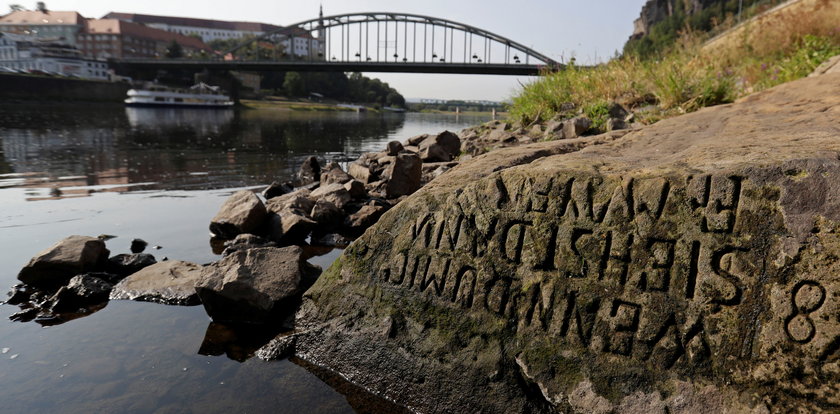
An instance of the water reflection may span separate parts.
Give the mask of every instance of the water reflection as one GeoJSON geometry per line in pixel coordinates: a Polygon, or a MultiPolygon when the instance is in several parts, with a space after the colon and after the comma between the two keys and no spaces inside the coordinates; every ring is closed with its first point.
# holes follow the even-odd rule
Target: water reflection
{"type": "Polygon", "coordinates": [[[321,155],[331,160],[346,161],[355,158],[374,143],[381,148],[392,133],[403,127],[406,117],[399,115],[377,115],[349,113],[332,114],[267,111],[210,111],[175,109],[131,108],[120,110],[81,108],[73,113],[63,113],[73,121],[64,122],[61,111],[51,116],[47,126],[32,122],[22,125],[14,109],[0,106],[0,118],[6,117],[9,122],[3,122],[0,188],[29,187],[28,200],[52,200],[73,197],[86,197],[95,192],[122,192],[164,189],[193,190],[240,187],[267,183],[294,173],[304,158],[310,155],[321,155]],[[111,125],[102,126],[97,120],[111,118],[111,125]]]}

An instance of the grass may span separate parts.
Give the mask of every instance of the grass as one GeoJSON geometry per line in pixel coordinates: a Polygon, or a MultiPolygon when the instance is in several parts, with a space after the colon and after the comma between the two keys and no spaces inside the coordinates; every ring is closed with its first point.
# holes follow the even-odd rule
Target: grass
{"type": "Polygon", "coordinates": [[[737,38],[712,48],[702,47],[707,35],[686,30],[675,45],[655,59],[642,59],[632,56],[624,56],[593,68],[585,68],[569,65],[565,70],[545,74],[522,89],[513,99],[510,116],[524,125],[546,121],[558,115],[569,116],[582,112],[589,116],[597,127],[607,121],[605,112],[609,102],[617,102],[632,110],[645,109],[637,112],[639,122],[651,123],[663,118],[700,109],[707,106],[731,102],[739,97],[806,76],[825,60],[840,53],[840,2],[833,0],[816,0],[805,6],[767,17],[739,32],[737,38]],[[574,113],[563,113],[569,106],[574,103],[574,113]]]}

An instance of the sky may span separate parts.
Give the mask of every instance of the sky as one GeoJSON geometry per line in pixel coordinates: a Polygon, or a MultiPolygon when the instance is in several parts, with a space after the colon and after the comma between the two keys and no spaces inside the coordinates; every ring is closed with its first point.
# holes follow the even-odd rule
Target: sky
{"type": "MultiPolygon", "coordinates": [[[[566,61],[573,56],[580,65],[606,61],[621,49],[633,30],[633,22],[639,15],[645,0],[394,0],[236,0],[142,0],[44,0],[48,9],[59,11],[77,11],[86,17],[101,17],[110,11],[226,20],[262,22],[284,26],[317,17],[319,5],[323,4],[325,15],[361,12],[399,12],[425,15],[448,19],[480,28],[508,38],[525,45],[555,60],[566,61]]],[[[501,101],[511,98],[523,85],[533,81],[532,77],[484,75],[400,74],[370,73],[366,76],[379,78],[388,83],[407,98],[427,98],[501,101]]],[[[28,8],[35,8],[35,0],[6,0],[10,4],[17,3],[28,8]]]]}

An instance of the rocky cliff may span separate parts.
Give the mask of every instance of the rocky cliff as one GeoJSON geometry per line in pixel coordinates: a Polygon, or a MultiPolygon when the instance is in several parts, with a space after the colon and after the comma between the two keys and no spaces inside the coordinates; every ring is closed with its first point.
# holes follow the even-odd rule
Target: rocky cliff
{"type": "Polygon", "coordinates": [[[358,239],[306,294],[297,318],[297,355],[418,412],[606,412],[641,413],[830,411],[840,409],[840,235],[840,95],[840,74],[826,74],[780,86],[732,104],[709,108],[616,137],[600,136],[540,143],[494,151],[453,168],[385,214],[378,223],[358,239]]]}

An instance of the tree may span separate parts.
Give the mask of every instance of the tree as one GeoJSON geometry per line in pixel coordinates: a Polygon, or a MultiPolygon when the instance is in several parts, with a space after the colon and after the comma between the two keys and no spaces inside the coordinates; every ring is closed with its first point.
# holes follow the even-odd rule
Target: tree
{"type": "Polygon", "coordinates": [[[10,8],[10,12],[25,11],[26,9],[22,6],[18,4],[10,4],[9,7],[10,8]]]}
{"type": "Polygon", "coordinates": [[[180,58],[184,56],[183,49],[181,45],[174,40],[167,46],[165,56],[168,58],[180,58]]]}
{"type": "Polygon", "coordinates": [[[306,94],[306,85],[302,76],[297,72],[290,72],[286,74],[285,79],[283,84],[283,88],[289,96],[294,96],[298,97],[302,96],[306,94]]]}

